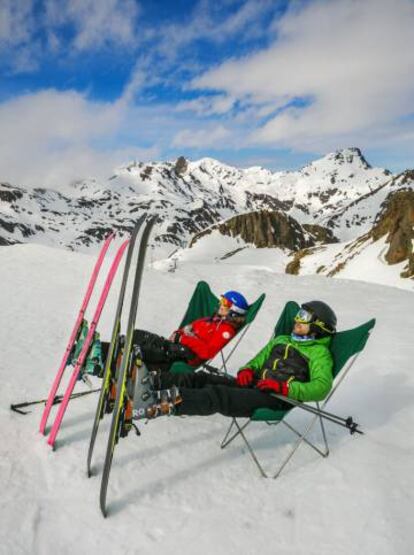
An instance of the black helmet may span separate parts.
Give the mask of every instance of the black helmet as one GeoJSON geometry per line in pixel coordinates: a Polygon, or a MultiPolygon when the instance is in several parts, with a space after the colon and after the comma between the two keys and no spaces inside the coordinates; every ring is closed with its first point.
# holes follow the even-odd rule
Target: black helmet
{"type": "Polygon", "coordinates": [[[316,335],[316,337],[321,337],[332,334],[336,332],[337,318],[334,312],[327,304],[322,301],[312,301],[301,304],[301,308],[309,312],[314,316],[310,323],[310,329],[311,333],[316,335]]]}

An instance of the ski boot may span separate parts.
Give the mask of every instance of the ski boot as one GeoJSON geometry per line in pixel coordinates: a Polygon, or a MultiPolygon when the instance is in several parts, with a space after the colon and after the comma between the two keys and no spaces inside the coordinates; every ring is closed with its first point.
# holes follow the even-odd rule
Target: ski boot
{"type": "Polygon", "coordinates": [[[182,402],[182,399],[179,390],[177,386],[172,386],[171,388],[163,390],[158,390],[153,392],[153,396],[152,403],[147,405],[145,408],[144,416],[140,416],[139,418],[153,419],[159,416],[170,416],[175,414],[175,407],[182,402]]]}

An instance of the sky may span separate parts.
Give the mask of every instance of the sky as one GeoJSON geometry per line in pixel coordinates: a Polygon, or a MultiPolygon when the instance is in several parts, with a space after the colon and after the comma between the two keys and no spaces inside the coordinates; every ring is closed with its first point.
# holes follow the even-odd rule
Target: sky
{"type": "Polygon", "coordinates": [[[172,160],[181,155],[193,160],[208,156],[239,167],[258,165],[274,170],[297,169],[314,159],[338,149],[359,146],[370,163],[397,172],[414,166],[414,0],[199,0],[0,0],[0,180],[27,186],[58,187],[83,177],[107,178],[117,166],[133,161],[172,160]]]}

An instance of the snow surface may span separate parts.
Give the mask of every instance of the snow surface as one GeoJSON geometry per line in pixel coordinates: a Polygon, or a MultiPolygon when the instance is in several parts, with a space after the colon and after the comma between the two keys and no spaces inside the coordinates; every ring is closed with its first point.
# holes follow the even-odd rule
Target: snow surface
{"type": "Polygon", "coordinates": [[[372,282],[414,291],[414,278],[401,278],[400,274],[406,269],[407,261],[392,265],[388,264],[384,257],[389,248],[386,235],[375,242],[371,239],[361,242],[359,246],[355,246],[351,243],[340,243],[318,247],[309,255],[301,259],[300,275],[306,275],[313,274],[323,266],[322,274],[326,274],[343,261],[347,261],[345,265],[334,277],[344,279],[353,279],[372,282]],[[352,252],[348,250],[347,246],[353,246],[352,252]]]}
{"type": "MultiPolygon", "coordinates": [[[[160,418],[140,427],[142,435],[121,440],[115,454],[108,494],[110,516],[104,520],[99,510],[99,485],[110,419],[103,420],[96,445],[94,477],[86,478],[86,455],[97,398],[93,395],[71,402],[60,433],[57,450],[52,452],[38,431],[42,407],[38,406],[26,417],[8,411],[10,403],[46,397],[62,354],[96,257],[32,244],[0,248],[0,315],[2,326],[0,345],[0,419],[2,434],[0,449],[0,554],[152,554],[161,550],[174,554],[354,554],[405,555],[411,553],[414,539],[412,512],[414,493],[413,461],[414,391],[413,357],[413,295],[409,291],[355,281],[313,276],[295,277],[256,267],[256,260],[246,264],[185,262],[169,273],[147,267],[144,276],[137,325],[166,335],[178,325],[197,280],[206,279],[217,294],[230,288],[242,290],[251,302],[264,291],[267,300],[230,364],[233,373],[265,343],[286,301],[321,298],[335,307],[342,330],[376,317],[378,322],[366,348],[326,409],[344,416],[352,415],[367,434],[351,437],[345,430],[327,423],[332,453],[325,460],[304,445],[277,481],[261,478],[241,442],[220,451],[219,445],[230,421],[223,417],[160,418]]],[[[280,430],[279,440],[273,438],[274,429],[255,424],[248,433],[269,471],[289,449],[293,438],[287,430],[280,430]]],[[[110,333],[119,280],[111,294],[99,328],[105,339],[110,333]]],[[[296,409],[288,417],[298,427],[307,425],[307,414],[296,409]]]]}
{"type": "MultiPolygon", "coordinates": [[[[370,282],[414,291],[414,278],[401,278],[400,274],[406,269],[407,261],[391,265],[383,258],[390,245],[386,243],[387,235],[375,242],[369,239],[344,243],[336,243],[323,245],[309,249],[309,254],[300,259],[300,275],[313,275],[317,273],[325,275],[337,267],[340,263],[345,262],[345,266],[335,274],[335,278],[356,280],[370,282]]],[[[154,262],[153,267],[162,270],[172,270],[181,265],[188,263],[210,263],[229,264],[234,266],[245,265],[276,273],[284,273],[287,265],[293,258],[292,252],[278,248],[259,248],[245,243],[241,238],[224,236],[216,230],[198,239],[191,248],[179,249],[172,257],[154,262]]]]}

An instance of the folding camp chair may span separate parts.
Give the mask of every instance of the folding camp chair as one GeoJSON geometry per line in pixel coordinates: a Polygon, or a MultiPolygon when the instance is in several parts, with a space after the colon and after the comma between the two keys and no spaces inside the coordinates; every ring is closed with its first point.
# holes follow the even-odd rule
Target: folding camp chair
{"type": "MultiPolygon", "coordinates": [[[[217,311],[220,301],[212,292],[208,284],[201,280],[196,286],[190,301],[186,312],[178,328],[180,328],[200,318],[213,316],[217,311]]],[[[236,335],[237,339],[235,344],[228,354],[224,357],[223,348],[220,352],[222,363],[218,372],[227,373],[227,363],[246,333],[250,325],[254,320],[265,298],[265,294],[262,294],[255,302],[250,305],[246,315],[246,319],[245,323],[238,331],[236,335]]],[[[196,368],[183,362],[175,362],[169,370],[173,373],[190,373],[194,372],[196,368]]],[[[204,366],[208,369],[209,365],[204,362],[204,366]]]]}
{"type": "MultiPolygon", "coordinates": [[[[321,415],[315,414],[306,428],[304,432],[299,432],[289,423],[285,421],[285,416],[295,407],[291,406],[285,410],[257,409],[249,419],[241,426],[234,417],[221,444],[223,449],[239,435],[243,439],[255,463],[264,477],[269,477],[256,455],[244,432],[245,428],[252,422],[264,422],[270,425],[276,425],[282,423],[296,435],[297,439],[290,452],[272,476],[277,479],[303,441],[323,457],[327,457],[330,453],[324,424],[321,415]],[[322,449],[310,441],[307,437],[314,425],[319,420],[324,445],[322,449]],[[235,431],[231,436],[230,434],[235,427],[235,431]]],[[[316,410],[321,411],[333,395],[364,348],[370,333],[375,324],[375,318],[358,327],[345,331],[336,333],[332,339],[330,347],[334,362],[333,372],[334,380],[334,386],[321,405],[316,401],[316,410]]],[[[275,327],[274,337],[281,335],[287,335],[291,333],[295,316],[300,308],[296,302],[288,301],[275,327]]],[[[310,406],[303,403],[304,408],[311,408],[310,406]]],[[[312,410],[316,411],[312,406],[312,410]]]]}

